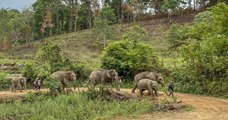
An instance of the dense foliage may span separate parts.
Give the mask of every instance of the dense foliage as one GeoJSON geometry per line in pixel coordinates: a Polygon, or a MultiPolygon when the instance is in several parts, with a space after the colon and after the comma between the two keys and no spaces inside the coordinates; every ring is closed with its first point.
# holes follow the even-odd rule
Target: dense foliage
{"type": "MultiPolygon", "coordinates": [[[[167,9],[171,9],[174,12],[178,12],[185,11],[185,8],[189,10],[195,10],[195,7],[191,6],[203,6],[201,9],[212,6],[220,2],[227,2],[224,0],[217,1],[213,0],[204,1],[200,0],[197,0],[197,2],[190,2],[193,0],[163,0],[159,1],[149,0],[104,0],[102,1],[96,0],[45,0],[37,0],[32,4],[32,8],[26,9],[20,12],[20,11],[13,9],[0,9],[0,18],[1,16],[0,25],[0,50],[6,50],[11,48],[15,45],[29,43],[33,40],[38,40],[47,37],[80,30],[85,29],[91,28],[96,26],[97,18],[106,19],[108,24],[113,23],[131,22],[140,20],[149,15],[161,15],[167,14],[167,9]]],[[[226,25],[226,22],[221,23],[226,25]]]]}
{"type": "Polygon", "coordinates": [[[157,58],[153,50],[150,46],[143,43],[139,41],[123,40],[121,41],[117,41],[110,44],[105,48],[104,54],[101,60],[102,62],[102,68],[115,69],[120,73],[121,72],[125,74],[125,77],[131,77],[136,73],[140,71],[147,70],[156,69],[157,65],[157,58]]]}
{"type": "Polygon", "coordinates": [[[44,46],[41,48],[40,49],[37,53],[37,58],[38,62],[39,62],[43,63],[41,64],[48,63],[49,66],[50,64],[50,69],[51,71],[49,72],[54,72],[59,70],[64,67],[63,66],[64,63],[63,58],[62,51],[59,45],[50,41],[51,40],[47,40],[44,46]]]}
{"type": "MultiPolygon", "coordinates": [[[[199,89],[199,93],[203,93],[225,95],[228,88],[228,80],[227,82],[228,74],[228,49],[227,22],[227,18],[228,6],[224,4],[219,4],[216,6],[212,7],[211,11],[207,11],[196,16],[195,23],[191,26],[190,26],[188,32],[186,29],[179,38],[174,31],[183,31],[185,28],[181,26],[181,27],[173,29],[169,32],[169,39],[167,40],[177,41],[177,43],[183,43],[179,50],[184,61],[186,63],[185,68],[178,72],[174,72],[175,76],[171,76],[177,81],[180,82],[184,85],[188,84],[194,88],[188,88],[194,91],[195,89],[199,89]],[[188,75],[187,79],[185,74],[189,74],[188,75]],[[177,77],[179,74],[179,78],[177,77]],[[210,22],[210,24],[207,23],[210,22]]],[[[184,88],[187,89],[187,87],[184,88]]]]}

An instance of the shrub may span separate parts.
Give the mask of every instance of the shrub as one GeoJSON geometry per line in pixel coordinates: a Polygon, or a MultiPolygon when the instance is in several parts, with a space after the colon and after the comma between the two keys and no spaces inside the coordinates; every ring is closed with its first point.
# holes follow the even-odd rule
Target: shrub
{"type": "Polygon", "coordinates": [[[174,49],[178,47],[184,45],[182,44],[186,44],[186,39],[188,36],[187,34],[188,28],[181,25],[179,25],[173,24],[168,32],[166,36],[166,40],[167,40],[171,47],[171,48],[175,48],[174,49]]]}
{"type": "Polygon", "coordinates": [[[35,79],[37,75],[35,70],[34,65],[33,63],[28,62],[28,64],[27,62],[23,68],[22,72],[25,77],[26,77],[29,82],[33,82],[35,79]]]}
{"type": "Polygon", "coordinates": [[[23,99],[23,102],[28,102],[32,103],[37,101],[38,102],[45,100],[46,100],[50,97],[48,95],[42,92],[35,92],[35,93],[30,91],[30,92],[27,93],[25,97],[25,99],[23,99]]]}
{"type": "MultiPolygon", "coordinates": [[[[228,69],[228,50],[227,45],[228,47],[227,32],[228,28],[227,19],[227,13],[228,9],[227,5],[222,3],[215,6],[209,11],[202,13],[198,14],[195,19],[195,23],[188,28],[191,28],[184,33],[188,37],[178,37],[180,35],[177,35],[176,40],[179,41],[184,41],[189,43],[183,45],[178,49],[184,62],[186,63],[183,69],[180,69],[180,71],[173,71],[173,74],[171,76],[174,80],[178,81],[178,89],[184,92],[196,93],[200,94],[219,95],[225,95],[228,88],[227,79],[228,75],[227,67],[228,69]],[[210,21],[210,24],[207,23],[210,21]]],[[[182,31],[182,28],[176,28],[173,32],[175,36],[175,32],[182,31]]]]}
{"type": "Polygon", "coordinates": [[[4,72],[0,72],[0,90],[2,90],[9,89],[9,88],[11,85],[11,81],[7,79],[7,74],[4,72]]]}
{"type": "Polygon", "coordinates": [[[49,77],[48,76],[44,82],[44,87],[45,85],[48,89],[49,88],[51,94],[56,92],[58,92],[56,91],[61,92],[62,83],[61,85],[60,81],[54,80],[53,78],[49,77]]]}
{"type": "Polygon", "coordinates": [[[51,73],[59,70],[62,68],[63,68],[64,63],[62,53],[62,51],[59,45],[56,43],[51,42],[50,40],[46,40],[45,42],[46,42],[44,46],[39,49],[36,55],[36,57],[37,61],[43,64],[46,63],[50,65],[50,69],[51,73]]]}
{"type": "Polygon", "coordinates": [[[106,47],[103,55],[101,59],[102,68],[110,69],[114,69],[118,71],[119,73],[122,72],[128,77],[132,77],[135,72],[137,72],[145,70],[156,69],[158,66],[158,62],[157,57],[154,53],[152,48],[150,46],[143,43],[139,41],[121,40],[123,41],[117,41],[110,44],[106,47]]]}
{"type": "Polygon", "coordinates": [[[148,34],[146,30],[138,25],[135,25],[135,26],[128,28],[124,35],[123,34],[123,39],[127,40],[125,39],[129,40],[136,41],[134,40],[139,41],[144,41],[148,39],[148,34]]]}
{"type": "Polygon", "coordinates": [[[92,70],[87,64],[80,62],[75,62],[74,66],[73,64],[73,69],[71,70],[75,70],[74,71],[77,75],[77,79],[85,80],[88,79],[89,76],[92,71],[92,70]]]}

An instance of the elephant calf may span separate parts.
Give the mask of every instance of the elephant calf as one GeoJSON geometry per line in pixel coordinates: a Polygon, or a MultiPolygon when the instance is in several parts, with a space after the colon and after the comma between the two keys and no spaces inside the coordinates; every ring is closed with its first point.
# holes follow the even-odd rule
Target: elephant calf
{"type": "Polygon", "coordinates": [[[16,92],[16,88],[19,87],[21,93],[22,91],[22,87],[24,87],[27,92],[26,83],[26,78],[21,76],[16,76],[18,77],[12,77],[11,80],[11,84],[12,82],[11,88],[12,92],[16,92]]]}
{"type": "Polygon", "coordinates": [[[152,98],[154,98],[154,94],[153,91],[154,91],[156,96],[158,97],[157,92],[157,87],[158,83],[155,81],[148,79],[142,79],[138,82],[137,87],[139,89],[140,95],[141,97],[143,93],[143,91],[148,90],[150,94],[151,96],[152,94],[152,98]]]}

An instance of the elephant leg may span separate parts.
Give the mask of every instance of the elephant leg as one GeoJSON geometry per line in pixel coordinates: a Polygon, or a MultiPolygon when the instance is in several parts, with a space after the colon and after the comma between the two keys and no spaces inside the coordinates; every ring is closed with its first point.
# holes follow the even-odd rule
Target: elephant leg
{"type": "Polygon", "coordinates": [[[154,89],[154,91],[157,98],[158,96],[157,89],[154,89]]]}
{"type": "Polygon", "coordinates": [[[27,87],[25,82],[24,87],[27,93],[27,87]]]}
{"type": "Polygon", "coordinates": [[[15,86],[13,84],[11,87],[11,91],[14,92],[15,88],[15,86]]]}
{"type": "Polygon", "coordinates": [[[143,90],[141,89],[139,89],[139,94],[141,98],[143,95],[143,90]]]}
{"type": "Polygon", "coordinates": [[[65,91],[67,93],[67,87],[66,84],[63,84],[62,87],[62,91],[65,91]],[[66,89],[66,90],[65,90],[65,89],[66,89]]]}
{"type": "Polygon", "coordinates": [[[148,88],[149,92],[152,98],[153,99],[154,99],[154,95],[152,86],[151,85],[150,83],[148,86],[148,88]]]}
{"type": "Polygon", "coordinates": [[[135,84],[134,87],[133,87],[131,92],[134,93],[135,93],[135,89],[137,88],[137,84],[135,84]]]}
{"type": "Polygon", "coordinates": [[[18,85],[19,87],[21,93],[22,91],[22,84],[20,83],[18,85]]]}

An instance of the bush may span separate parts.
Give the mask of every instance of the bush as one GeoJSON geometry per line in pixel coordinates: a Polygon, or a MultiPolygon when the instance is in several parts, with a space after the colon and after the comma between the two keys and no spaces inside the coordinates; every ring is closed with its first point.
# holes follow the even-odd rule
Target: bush
{"type": "Polygon", "coordinates": [[[54,43],[49,40],[44,41],[46,42],[44,46],[39,49],[36,55],[36,60],[42,64],[47,64],[51,67],[50,68],[51,73],[62,69],[64,67],[64,63],[62,53],[62,51],[60,47],[57,43],[54,43]]]}
{"type": "Polygon", "coordinates": [[[120,72],[124,73],[126,77],[133,77],[134,73],[136,73],[140,71],[149,70],[158,68],[158,62],[157,57],[154,53],[152,48],[150,46],[143,43],[139,41],[121,40],[123,41],[117,41],[110,44],[106,47],[103,55],[101,59],[102,68],[110,69],[114,69],[118,72],[120,73],[120,72]]]}
{"type": "Polygon", "coordinates": [[[170,45],[171,48],[176,49],[178,47],[184,45],[182,44],[186,44],[186,38],[188,37],[187,32],[189,28],[185,27],[181,25],[179,25],[173,24],[168,32],[166,36],[166,39],[170,45]]]}
{"type": "Polygon", "coordinates": [[[111,89],[107,88],[103,87],[105,86],[100,86],[98,90],[93,89],[95,88],[88,87],[88,90],[82,93],[83,97],[84,95],[88,100],[92,100],[107,101],[112,101],[111,94],[110,96],[110,92],[109,90],[111,89]]]}
{"type": "Polygon", "coordinates": [[[36,102],[40,102],[44,100],[46,100],[50,97],[48,95],[42,92],[35,92],[35,93],[30,91],[30,92],[27,93],[25,97],[25,99],[23,99],[23,102],[30,102],[31,103],[36,102]]]}
{"type": "Polygon", "coordinates": [[[24,67],[23,66],[22,74],[26,77],[29,82],[33,82],[35,79],[37,75],[34,67],[34,64],[29,62],[30,63],[26,63],[24,67]]]}
{"type": "Polygon", "coordinates": [[[48,76],[44,82],[44,86],[48,88],[49,88],[51,94],[57,92],[61,92],[62,83],[61,85],[60,81],[54,80],[53,78],[49,77],[48,76]]]}
{"type": "Polygon", "coordinates": [[[88,79],[89,76],[92,71],[92,69],[86,64],[81,62],[77,62],[73,65],[73,69],[71,70],[75,70],[74,71],[77,75],[77,79],[85,80],[88,79]]]}
{"type": "Polygon", "coordinates": [[[4,72],[0,72],[0,90],[4,90],[9,89],[9,88],[11,85],[11,81],[7,79],[7,74],[4,72]]]}
{"type": "Polygon", "coordinates": [[[219,95],[225,95],[228,88],[227,78],[228,76],[227,72],[228,64],[228,52],[227,54],[228,49],[227,30],[228,30],[227,17],[228,6],[222,3],[215,6],[209,11],[202,13],[198,14],[195,19],[195,23],[189,27],[190,29],[183,33],[187,37],[183,37],[183,35],[175,35],[175,32],[181,31],[184,29],[176,27],[173,31],[175,40],[188,42],[188,44],[184,44],[178,49],[185,63],[184,68],[177,71],[173,71],[171,76],[176,82],[177,80],[179,86],[178,89],[183,92],[187,92],[200,94],[219,95]],[[210,24],[207,23],[210,21],[210,24]]]}
{"type": "Polygon", "coordinates": [[[135,26],[128,28],[124,35],[123,36],[124,41],[125,40],[138,41],[144,41],[148,39],[148,34],[146,30],[138,25],[135,25],[135,26]]]}

